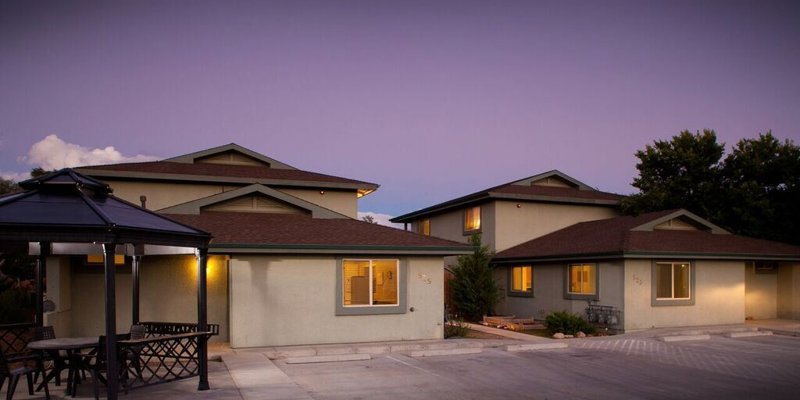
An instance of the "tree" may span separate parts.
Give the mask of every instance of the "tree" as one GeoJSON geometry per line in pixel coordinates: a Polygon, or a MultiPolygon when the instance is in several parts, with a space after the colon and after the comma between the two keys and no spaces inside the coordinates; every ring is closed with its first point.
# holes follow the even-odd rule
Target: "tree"
{"type": "Polygon", "coordinates": [[[737,234],[800,244],[800,175],[800,150],[791,140],[779,141],[769,132],[754,139],[742,139],[723,160],[724,144],[718,144],[713,130],[704,130],[702,134],[684,131],[670,141],[656,141],[654,145],[637,152],[639,175],[632,184],[641,191],[623,200],[622,209],[625,214],[637,214],[645,212],[676,208],[688,209],[737,234]]]}
{"type": "Polygon", "coordinates": [[[800,148],[788,139],[783,142],[776,139],[769,130],[757,138],[740,140],[724,161],[722,189],[725,195],[726,207],[721,208],[720,216],[721,223],[737,233],[769,239],[800,244],[800,175],[800,148]]]}
{"type": "Polygon", "coordinates": [[[376,221],[372,215],[365,215],[362,217],[362,221],[373,224],[377,224],[378,222],[376,221]]]}
{"type": "Polygon", "coordinates": [[[622,209],[627,214],[637,214],[650,211],[677,208],[684,208],[703,216],[711,217],[715,209],[721,179],[719,163],[724,151],[724,144],[717,143],[715,132],[711,129],[693,134],[688,131],[683,131],[669,141],[656,141],[653,146],[647,145],[644,151],[637,151],[636,156],[640,161],[636,166],[639,171],[639,177],[635,178],[632,185],[641,191],[623,200],[622,209]]]}
{"type": "Polygon", "coordinates": [[[499,287],[494,279],[493,272],[490,262],[494,254],[487,246],[482,246],[480,235],[476,234],[470,237],[470,242],[475,248],[473,254],[459,256],[456,265],[451,270],[454,278],[450,281],[450,288],[456,312],[468,320],[476,321],[484,315],[490,315],[499,299],[499,287]]]}
{"type": "Polygon", "coordinates": [[[0,179],[0,195],[16,192],[20,190],[19,185],[18,187],[17,183],[12,180],[0,179]]]}

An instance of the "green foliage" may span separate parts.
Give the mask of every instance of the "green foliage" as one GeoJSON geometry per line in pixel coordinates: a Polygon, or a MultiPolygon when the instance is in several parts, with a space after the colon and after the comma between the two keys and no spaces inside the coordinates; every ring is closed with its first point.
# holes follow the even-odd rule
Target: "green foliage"
{"type": "Polygon", "coordinates": [[[635,214],[666,209],[685,208],[714,222],[738,234],[800,244],[800,181],[800,149],[791,140],[779,141],[769,132],[754,139],[742,139],[723,160],[724,144],[718,144],[713,130],[705,130],[694,134],[685,131],[668,141],[656,141],[654,145],[637,152],[639,175],[632,184],[641,191],[623,200],[622,207],[624,214],[635,214]]]}
{"type": "Polygon", "coordinates": [[[470,242],[475,248],[473,254],[458,257],[457,265],[452,268],[453,278],[450,283],[451,294],[456,311],[459,315],[468,320],[477,321],[484,315],[490,315],[499,299],[500,291],[493,275],[493,269],[489,263],[494,255],[487,247],[481,245],[480,234],[471,235],[470,242]]]}
{"type": "Polygon", "coordinates": [[[17,192],[21,190],[20,189],[16,182],[12,180],[0,179],[0,195],[17,192]]]}
{"type": "Polygon", "coordinates": [[[724,151],[724,144],[718,144],[714,130],[706,130],[693,134],[685,130],[668,141],[656,141],[653,146],[647,145],[644,151],[637,151],[636,156],[640,161],[636,166],[639,171],[639,177],[635,178],[632,185],[640,190],[640,193],[627,197],[622,204],[623,212],[630,214],[638,214],[651,211],[679,208],[684,208],[703,216],[708,216],[713,209],[721,179],[719,168],[719,163],[724,151]]]}
{"type": "Polygon", "coordinates": [[[457,319],[457,320],[448,321],[445,325],[444,332],[444,338],[457,337],[464,337],[468,335],[469,329],[468,325],[462,320],[457,319]]]}
{"type": "Polygon", "coordinates": [[[545,323],[549,336],[559,332],[570,335],[574,335],[580,331],[587,334],[595,333],[594,327],[581,317],[578,315],[563,311],[559,311],[557,312],[553,312],[545,317],[545,323]]]}

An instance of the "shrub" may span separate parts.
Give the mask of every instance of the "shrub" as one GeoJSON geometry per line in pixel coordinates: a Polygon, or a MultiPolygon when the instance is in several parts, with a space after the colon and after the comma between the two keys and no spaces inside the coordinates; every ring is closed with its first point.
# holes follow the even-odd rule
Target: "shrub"
{"type": "Polygon", "coordinates": [[[463,337],[467,336],[469,329],[467,324],[462,320],[456,320],[449,321],[445,324],[444,333],[444,338],[457,337],[463,337]]]}
{"type": "Polygon", "coordinates": [[[594,333],[594,327],[581,317],[581,316],[564,311],[557,312],[553,312],[546,316],[545,320],[545,324],[550,335],[560,332],[565,334],[574,335],[581,331],[587,334],[594,333]]]}
{"type": "Polygon", "coordinates": [[[470,238],[470,242],[474,247],[474,254],[458,256],[457,266],[452,267],[453,278],[449,285],[454,305],[458,314],[470,321],[479,321],[483,315],[490,315],[500,296],[499,288],[493,277],[493,269],[490,262],[494,254],[487,247],[481,245],[480,235],[475,234],[470,238]]]}

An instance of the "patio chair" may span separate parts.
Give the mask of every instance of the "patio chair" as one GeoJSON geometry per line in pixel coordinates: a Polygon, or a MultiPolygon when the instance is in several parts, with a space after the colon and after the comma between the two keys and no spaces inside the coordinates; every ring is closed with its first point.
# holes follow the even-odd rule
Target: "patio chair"
{"type": "MultiPolygon", "coordinates": [[[[92,376],[93,382],[95,399],[99,400],[99,394],[100,384],[107,384],[105,375],[108,371],[106,360],[106,336],[99,336],[97,351],[93,354],[79,354],[76,361],[80,361],[79,369],[88,370],[92,376]]],[[[119,382],[122,386],[126,395],[128,391],[127,366],[128,358],[126,354],[118,351],[117,357],[119,365],[119,382]]],[[[128,335],[118,335],[118,340],[128,339],[128,335]]]]}
{"type": "MultiPolygon", "coordinates": [[[[61,381],[60,372],[69,367],[65,361],[67,357],[66,352],[58,352],[60,353],[56,356],[45,353],[41,354],[41,361],[49,361],[53,363],[54,374],[56,386],[61,386],[61,381]]],[[[55,339],[56,335],[53,326],[44,326],[42,327],[36,327],[32,328],[32,337],[34,341],[43,340],[55,339]]],[[[35,380],[38,380],[38,371],[35,375],[35,380]]],[[[43,367],[43,370],[48,369],[43,367]]]]}
{"type": "MultiPolygon", "coordinates": [[[[29,396],[34,394],[33,386],[34,380],[34,373],[44,375],[41,358],[37,356],[31,356],[24,359],[19,359],[12,361],[8,360],[3,352],[0,352],[0,390],[6,379],[10,379],[7,388],[6,400],[12,400],[15,391],[20,377],[24,375],[26,376],[29,396]]],[[[49,388],[44,384],[45,395],[46,399],[50,400],[49,388]]]]}
{"type": "MultiPolygon", "coordinates": [[[[142,379],[142,375],[141,360],[140,356],[144,345],[138,345],[134,346],[127,346],[124,352],[120,353],[126,358],[124,360],[132,367],[136,374],[135,378],[142,379]]],[[[144,339],[146,335],[146,327],[143,325],[132,325],[129,334],[127,335],[127,339],[135,340],[140,339],[144,339]]],[[[125,377],[127,381],[128,368],[126,368],[124,372],[126,376],[125,377]]]]}

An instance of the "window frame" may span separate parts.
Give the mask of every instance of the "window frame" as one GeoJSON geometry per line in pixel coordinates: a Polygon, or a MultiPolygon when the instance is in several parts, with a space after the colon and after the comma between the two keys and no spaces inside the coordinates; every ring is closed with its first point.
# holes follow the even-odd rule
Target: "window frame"
{"type": "MultiPolygon", "coordinates": [[[[389,256],[385,257],[354,256],[352,257],[343,257],[337,258],[336,267],[336,288],[335,292],[336,298],[335,302],[336,306],[335,315],[339,316],[356,315],[406,314],[407,294],[408,261],[404,258],[394,257],[389,256]],[[370,304],[360,305],[344,305],[344,275],[343,268],[346,261],[370,261],[370,277],[372,274],[372,262],[377,260],[392,260],[397,262],[398,274],[397,278],[398,282],[397,294],[398,300],[398,304],[394,305],[374,305],[370,304]]],[[[370,299],[372,294],[370,290],[370,299]]]]}
{"type": "Polygon", "coordinates": [[[600,296],[600,272],[599,263],[595,262],[587,262],[584,261],[580,262],[571,262],[566,264],[564,271],[564,298],[572,300],[599,300],[600,296]],[[578,266],[578,265],[582,266],[589,265],[594,269],[594,278],[593,293],[588,293],[572,292],[570,289],[571,270],[572,266],[578,266]]]}
{"type": "Polygon", "coordinates": [[[418,222],[418,233],[425,236],[431,236],[431,222],[430,218],[426,218],[421,220],[418,222]]]}
{"type": "Polygon", "coordinates": [[[462,221],[462,229],[464,235],[470,235],[476,233],[480,233],[482,228],[482,208],[480,205],[468,207],[463,210],[462,221]],[[477,210],[477,227],[473,228],[468,228],[468,217],[471,210],[477,210]]]}
{"type": "Polygon", "coordinates": [[[651,306],[681,306],[694,305],[696,298],[696,266],[693,261],[681,260],[653,260],[651,264],[651,306]],[[663,298],[657,297],[658,285],[658,265],[664,265],[667,264],[671,265],[672,292],[674,297],[675,286],[674,275],[675,265],[687,264],[689,267],[689,298],[663,298]]]}
{"type": "Polygon", "coordinates": [[[507,295],[511,297],[534,297],[534,293],[533,288],[535,280],[534,277],[534,269],[532,264],[520,264],[518,265],[513,265],[508,268],[507,287],[507,295]],[[523,291],[513,290],[514,268],[530,268],[531,283],[531,287],[527,290],[523,291]]]}

